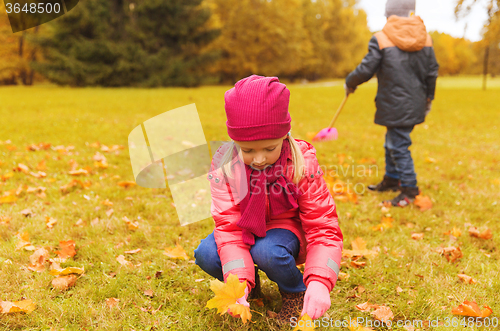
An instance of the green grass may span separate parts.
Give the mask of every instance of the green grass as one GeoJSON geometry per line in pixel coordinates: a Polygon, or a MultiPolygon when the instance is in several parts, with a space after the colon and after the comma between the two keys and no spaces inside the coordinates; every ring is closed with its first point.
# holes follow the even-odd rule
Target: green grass
{"type": "MultiPolygon", "coordinates": [[[[205,304],[213,296],[209,286],[210,277],[193,263],[193,250],[213,229],[213,221],[209,219],[183,227],[179,224],[168,189],[124,188],[117,186],[119,180],[134,180],[126,147],[117,155],[104,153],[110,166],[85,177],[93,183],[88,190],[75,189],[66,195],[58,188],[70,182],[70,159],[76,160],[80,167],[93,166],[92,157],[97,150],[89,145],[97,141],[108,146],[116,144],[127,146],[128,133],[143,121],[171,109],[196,102],[207,141],[227,139],[223,95],[230,86],[197,88],[139,89],[63,88],[46,85],[30,87],[0,87],[1,142],[8,139],[18,148],[12,151],[0,144],[0,175],[4,175],[20,162],[33,168],[44,158],[47,164],[47,177],[40,179],[18,172],[0,185],[0,195],[22,184],[47,187],[45,200],[24,192],[15,204],[0,204],[0,215],[10,215],[12,219],[9,226],[0,226],[0,299],[11,301],[27,298],[36,301],[37,309],[29,315],[17,314],[0,316],[0,330],[146,330],[151,328],[181,330],[274,330],[264,316],[253,313],[251,325],[242,326],[241,321],[205,308],[205,304]],[[74,239],[78,254],[63,265],[85,267],[85,273],[69,291],[61,292],[52,289],[49,272],[36,273],[20,268],[28,265],[31,252],[15,249],[17,243],[16,232],[29,231],[33,245],[57,247],[59,240],[74,239]],[[61,154],[53,150],[30,152],[25,149],[27,145],[41,142],[75,147],[71,154],[61,154]],[[177,242],[182,245],[190,257],[189,261],[169,260],[161,251],[177,242]],[[142,252],[126,257],[139,267],[130,270],[118,264],[116,256],[134,248],[142,248],[142,252]],[[122,220],[123,216],[139,220],[140,229],[130,232],[122,220]],[[106,216],[107,207],[99,203],[107,198],[113,202],[114,215],[106,216]],[[45,216],[56,218],[58,222],[51,231],[45,227],[45,216]],[[118,308],[108,309],[105,298],[120,298],[118,308]],[[35,214],[26,219],[19,211],[29,207],[35,214]],[[154,315],[136,307],[155,308],[162,308],[154,315]],[[72,226],[80,218],[88,223],[83,227],[72,226]],[[142,293],[149,288],[155,296],[151,299],[142,293]],[[100,222],[92,227],[89,222],[99,216],[100,222]],[[115,278],[107,277],[112,271],[117,273],[115,278]],[[154,273],[164,271],[158,279],[154,273]],[[14,264],[2,263],[9,258],[14,264]]],[[[357,204],[337,202],[340,226],[344,234],[346,248],[351,248],[350,242],[359,236],[366,240],[368,248],[378,247],[380,254],[361,269],[343,268],[350,276],[347,281],[339,281],[331,294],[332,305],[327,314],[332,320],[370,316],[355,309],[355,305],[368,301],[390,306],[397,320],[452,318],[451,309],[466,299],[489,305],[497,317],[499,310],[499,244],[500,186],[499,79],[490,81],[488,91],[481,91],[479,77],[440,78],[432,111],[426,122],[412,132],[413,145],[411,149],[422,194],[430,196],[435,206],[424,213],[413,206],[403,209],[390,209],[395,226],[383,232],[375,232],[370,228],[380,222],[383,215],[378,203],[394,194],[362,193],[357,204]],[[465,257],[453,263],[434,252],[438,246],[460,245],[465,257]],[[469,237],[465,223],[492,228],[493,239],[483,240],[469,237]],[[455,227],[461,228],[462,234],[455,243],[442,233],[455,227]],[[457,273],[465,273],[477,280],[477,284],[465,285],[458,280],[457,273]],[[426,232],[422,241],[410,240],[411,232],[426,232]],[[355,287],[361,285],[367,290],[355,298],[355,287]],[[398,286],[404,290],[399,294],[395,291],[398,286]]],[[[315,144],[320,164],[330,167],[338,164],[338,154],[346,154],[345,164],[355,168],[356,173],[340,174],[340,180],[361,186],[378,182],[383,175],[384,160],[383,147],[385,128],[373,124],[376,84],[371,82],[359,88],[349,99],[336,124],[340,137],[337,141],[315,144]],[[368,176],[358,176],[362,158],[375,158],[378,169],[368,176]]],[[[342,85],[308,87],[298,84],[289,86],[291,93],[292,134],[295,138],[306,139],[307,135],[328,125],[343,96],[342,85]]],[[[273,299],[263,307],[250,307],[265,316],[266,310],[279,310],[279,295],[276,285],[264,277],[264,293],[273,299]]],[[[463,330],[461,326],[455,328],[443,326],[434,330],[463,330]]]]}

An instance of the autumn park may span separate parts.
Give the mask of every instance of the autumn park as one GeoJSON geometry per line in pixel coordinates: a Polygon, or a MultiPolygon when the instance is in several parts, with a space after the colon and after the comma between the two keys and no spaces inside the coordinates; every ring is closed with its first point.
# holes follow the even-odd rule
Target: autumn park
{"type": "MultiPolygon", "coordinates": [[[[407,206],[390,204],[398,192],[375,192],[367,187],[386,179],[386,126],[374,124],[375,94],[380,93],[380,73],[350,91],[346,81],[367,54],[369,42],[376,31],[369,29],[366,13],[356,0],[83,0],[65,14],[49,22],[13,33],[7,12],[12,1],[0,1],[0,330],[491,330],[500,328],[500,236],[500,77],[500,0],[452,0],[457,20],[464,19],[473,8],[480,8],[488,15],[478,42],[430,29],[432,48],[439,67],[432,107],[425,120],[413,129],[410,149],[418,179],[418,193],[407,206]],[[258,271],[261,292],[246,293],[248,284],[232,273],[221,282],[203,270],[194,252],[215,229],[216,216],[181,225],[179,204],[171,188],[144,188],[133,174],[130,138],[132,130],[155,116],[194,103],[206,142],[229,142],[224,94],[240,80],[252,75],[277,76],[290,92],[291,137],[314,145],[320,176],[333,200],[344,243],[334,270],[336,282],[329,293],[331,304],[314,319],[304,313],[286,324],[276,322],[286,302],[280,287],[262,270],[258,271]],[[338,108],[337,139],[317,139],[318,131],[327,127],[338,108]]],[[[212,192],[200,189],[192,194],[192,202],[210,206],[212,192]]],[[[188,169],[171,172],[165,167],[166,182],[189,173],[188,169]]],[[[303,275],[307,271],[309,260],[296,266],[303,275]]],[[[182,140],[187,149],[195,144],[182,140]]]]}

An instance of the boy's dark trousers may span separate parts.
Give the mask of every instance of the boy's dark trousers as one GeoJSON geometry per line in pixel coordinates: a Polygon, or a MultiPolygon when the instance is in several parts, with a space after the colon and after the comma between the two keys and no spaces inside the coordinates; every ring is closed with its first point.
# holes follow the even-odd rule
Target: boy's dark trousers
{"type": "Polygon", "coordinates": [[[414,170],[414,165],[409,148],[412,143],[410,136],[414,126],[409,126],[407,127],[387,127],[386,137],[384,146],[385,150],[386,168],[386,175],[392,178],[399,179],[402,187],[416,187],[417,185],[416,174],[414,170]]]}

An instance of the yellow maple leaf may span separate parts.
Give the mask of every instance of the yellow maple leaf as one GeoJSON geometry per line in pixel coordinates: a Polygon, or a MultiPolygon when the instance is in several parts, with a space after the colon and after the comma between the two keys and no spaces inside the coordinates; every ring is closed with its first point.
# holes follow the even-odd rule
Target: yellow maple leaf
{"type": "Polygon", "coordinates": [[[4,196],[0,197],[0,204],[5,203],[12,203],[17,201],[19,199],[15,196],[11,195],[6,195],[8,196],[4,196]]]}
{"type": "Polygon", "coordinates": [[[352,250],[344,249],[342,252],[342,256],[345,257],[351,258],[355,256],[364,256],[367,258],[372,258],[378,255],[377,251],[370,250],[366,248],[366,242],[361,237],[357,237],[354,241],[351,242],[352,250]]]}
{"type": "Polygon", "coordinates": [[[383,231],[387,229],[392,227],[392,223],[394,219],[392,217],[388,217],[384,216],[382,219],[381,223],[373,227],[372,228],[373,231],[383,231]]]}
{"type": "Polygon", "coordinates": [[[80,274],[84,273],[84,268],[72,267],[66,267],[68,268],[60,269],[52,269],[50,272],[51,275],[61,275],[76,274],[80,274]]]}
{"type": "Polygon", "coordinates": [[[245,295],[245,289],[247,286],[247,282],[245,281],[241,283],[236,275],[230,274],[225,283],[218,280],[211,280],[210,287],[215,294],[215,297],[211,299],[207,302],[206,307],[210,309],[215,308],[220,315],[226,314],[229,308],[231,312],[240,316],[244,323],[252,318],[248,307],[238,304],[237,305],[237,300],[245,295]]]}
{"type": "Polygon", "coordinates": [[[5,314],[9,313],[22,312],[29,314],[35,309],[36,305],[31,301],[33,300],[23,300],[19,301],[13,302],[4,301],[0,301],[0,313],[4,313],[5,314]]]}
{"type": "Polygon", "coordinates": [[[297,325],[296,326],[292,331],[300,331],[298,330],[306,331],[310,331],[315,329],[313,320],[311,318],[307,313],[303,315],[299,321],[297,321],[297,325]]]}
{"type": "Polygon", "coordinates": [[[239,316],[242,320],[244,324],[245,323],[249,320],[251,320],[251,317],[250,308],[241,304],[233,304],[228,306],[229,311],[230,310],[234,317],[238,318],[239,316]]]}
{"type": "Polygon", "coordinates": [[[163,254],[171,258],[180,259],[189,259],[189,258],[182,246],[181,247],[178,243],[175,247],[165,248],[165,252],[163,254]]]}

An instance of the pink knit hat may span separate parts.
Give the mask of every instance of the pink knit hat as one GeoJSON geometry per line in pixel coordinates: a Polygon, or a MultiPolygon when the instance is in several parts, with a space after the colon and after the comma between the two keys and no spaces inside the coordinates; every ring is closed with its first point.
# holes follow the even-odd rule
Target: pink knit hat
{"type": "Polygon", "coordinates": [[[280,83],[278,77],[265,77],[256,75],[252,75],[237,82],[234,87],[225,92],[225,108],[227,119],[226,123],[229,136],[236,141],[248,141],[268,139],[276,139],[284,136],[290,131],[291,125],[291,118],[288,110],[290,93],[285,84],[280,83]]]}

